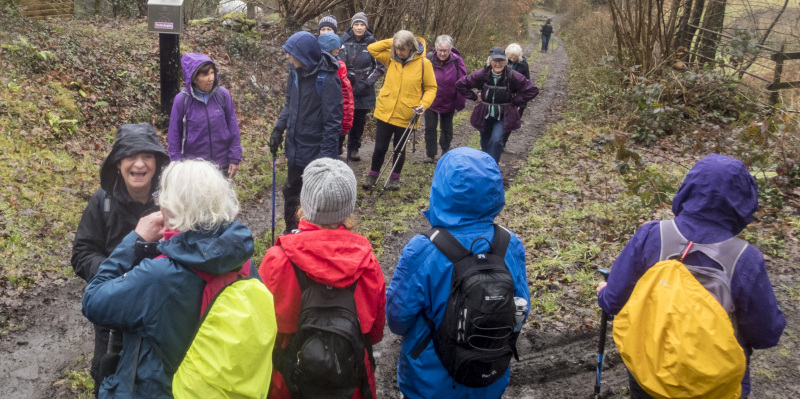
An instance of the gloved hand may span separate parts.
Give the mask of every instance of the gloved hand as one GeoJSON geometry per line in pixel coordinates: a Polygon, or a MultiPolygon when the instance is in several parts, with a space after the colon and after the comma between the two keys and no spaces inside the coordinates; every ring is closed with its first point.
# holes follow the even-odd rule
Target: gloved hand
{"type": "Polygon", "coordinates": [[[275,128],[271,134],[269,142],[270,151],[273,156],[276,156],[279,150],[283,143],[283,133],[275,128]]]}

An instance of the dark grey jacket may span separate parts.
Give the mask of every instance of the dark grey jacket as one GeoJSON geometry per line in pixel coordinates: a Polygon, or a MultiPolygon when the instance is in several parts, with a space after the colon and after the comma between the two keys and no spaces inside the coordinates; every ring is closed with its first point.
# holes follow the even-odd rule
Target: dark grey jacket
{"type": "Polygon", "coordinates": [[[370,109],[375,107],[376,101],[375,89],[374,86],[376,81],[385,74],[385,66],[373,58],[367,49],[368,45],[375,42],[376,40],[371,31],[367,29],[364,35],[360,40],[356,40],[351,28],[341,36],[342,45],[342,49],[339,54],[339,59],[345,62],[348,72],[348,77],[352,83],[355,105],[355,109],[370,109]]]}

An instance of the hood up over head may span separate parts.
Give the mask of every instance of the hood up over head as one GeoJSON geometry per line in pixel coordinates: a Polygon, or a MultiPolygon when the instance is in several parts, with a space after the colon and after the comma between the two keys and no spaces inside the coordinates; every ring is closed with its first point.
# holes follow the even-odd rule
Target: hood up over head
{"type": "Polygon", "coordinates": [[[711,154],[697,162],[688,173],[673,199],[672,209],[676,218],[685,218],[719,226],[735,235],[742,231],[753,219],[754,214],[758,208],[758,195],[756,182],[743,163],[735,159],[720,154],[711,154]]]}
{"type": "Polygon", "coordinates": [[[504,207],[505,203],[505,196],[502,178],[498,165],[488,153],[467,147],[460,147],[447,152],[439,161],[435,170],[430,193],[430,209],[423,212],[433,226],[449,228],[477,223],[491,223],[504,207]]]}
{"type": "Polygon", "coordinates": [[[183,72],[186,91],[196,98],[197,97],[192,88],[192,82],[200,66],[206,63],[211,63],[215,73],[215,82],[210,94],[214,93],[220,85],[220,81],[217,67],[208,55],[200,53],[185,53],[181,59],[181,64],[183,72]]]}
{"type": "Polygon", "coordinates": [[[159,142],[155,129],[148,122],[139,124],[125,124],[119,128],[111,151],[102,164],[100,172],[100,180],[101,186],[106,192],[111,193],[121,177],[118,171],[117,163],[126,157],[142,153],[154,153],[156,158],[156,170],[151,183],[151,191],[157,187],[161,171],[169,162],[169,157],[165,149],[159,142]]]}

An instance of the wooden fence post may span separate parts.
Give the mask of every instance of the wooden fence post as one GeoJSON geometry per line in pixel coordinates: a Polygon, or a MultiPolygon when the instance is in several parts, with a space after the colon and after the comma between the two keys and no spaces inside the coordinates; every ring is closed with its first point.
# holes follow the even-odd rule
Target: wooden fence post
{"type": "MultiPolygon", "coordinates": [[[[783,57],[784,50],[785,48],[785,44],[782,44],[780,50],[779,55],[776,59],[776,64],[774,72],[773,85],[778,86],[780,82],[783,69],[783,65],[785,57],[783,57]]],[[[780,100],[779,92],[776,87],[776,89],[770,93],[770,101],[773,106],[778,104],[780,100]]]]}

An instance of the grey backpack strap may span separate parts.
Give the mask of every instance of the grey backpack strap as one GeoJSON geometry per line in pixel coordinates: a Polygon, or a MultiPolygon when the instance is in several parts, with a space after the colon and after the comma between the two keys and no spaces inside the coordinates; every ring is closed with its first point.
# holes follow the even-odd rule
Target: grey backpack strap
{"type": "MultiPolygon", "coordinates": [[[[748,245],[747,242],[736,237],[732,237],[719,243],[705,244],[694,243],[688,253],[700,252],[712,259],[721,266],[730,280],[736,267],[736,264],[748,245]]],[[[690,241],[681,234],[673,220],[660,221],[661,243],[660,261],[681,256],[688,245],[690,241]]]]}

